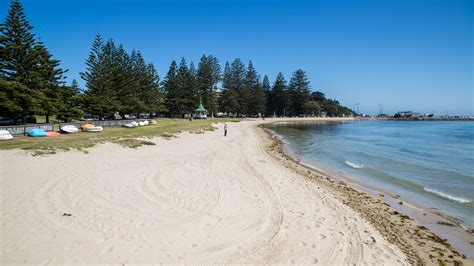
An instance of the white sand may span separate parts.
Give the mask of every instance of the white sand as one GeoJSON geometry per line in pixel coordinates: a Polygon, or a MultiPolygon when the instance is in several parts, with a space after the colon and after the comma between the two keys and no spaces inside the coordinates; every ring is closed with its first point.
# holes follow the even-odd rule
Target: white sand
{"type": "Polygon", "coordinates": [[[229,123],[229,135],[223,138],[222,124],[218,125],[220,130],[203,134],[181,134],[179,138],[170,140],[156,139],[157,146],[147,146],[136,149],[123,148],[114,144],[104,144],[90,149],[90,153],[67,152],[45,157],[33,157],[22,151],[2,151],[0,157],[1,192],[0,241],[1,251],[0,264],[19,263],[260,263],[383,264],[406,264],[405,257],[398,248],[384,240],[378,232],[348,207],[342,204],[332,196],[304,178],[279,165],[277,161],[265,152],[263,144],[254,126],[256,122],[229,123]]]}

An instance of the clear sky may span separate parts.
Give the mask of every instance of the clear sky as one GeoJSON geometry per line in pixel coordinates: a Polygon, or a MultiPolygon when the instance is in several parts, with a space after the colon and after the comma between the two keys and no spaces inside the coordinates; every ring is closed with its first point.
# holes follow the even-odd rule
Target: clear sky
{"type": "MultiPolygon", "coordinates": [[[[83,85],[78,73],[85,70],[85,61],[96,33],[101,33],[105,39],[112,38],[118,43],[122,43],[127,50],[138,49],[144,54],[146,60],[154,63],[161,77],[165,75],[171,61],[184,57],[197,63],[202,54],[213,54],[223,64],[239,56],[244,62],[251,60],[261,75],[267,74],[272,82],[278,72],[282,72],[288,81],[294,70],[301,68],[308,72],[314,90],[322,90],[328,97],[338,99],[341,103],[352,108],[358,102],[361,112],[374,114],[378,113],[378,104],[382,104],[385,112],[392,113],[401,110],[411,110],[425,113],[434,112],[438,115],[474,115],[473,75],[474,48],[473,44],[474,4],[469,0],[439,0],[319,1],[228,1],[192,0],[178,1],[126,0],[40,0],[22,0],[25,11],[36,33],[51,51],[56,59],[61,59],[63,68],[69,69],[68,80],[75,78],[83,85]]],[[[9,5],[9,0],[0,0],[0,17],[3,22],[9,5]]]]}

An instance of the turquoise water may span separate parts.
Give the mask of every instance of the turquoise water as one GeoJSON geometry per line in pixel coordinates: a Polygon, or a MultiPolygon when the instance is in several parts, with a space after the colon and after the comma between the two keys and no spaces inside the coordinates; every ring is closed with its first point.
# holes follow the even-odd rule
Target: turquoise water
{"type": "Polygon", "coordinates": [[[371,187],[380,189],[402,197],[406,200],[422,207],[438,210],[461,220],[469,226],[474,227],[474,122],[464,121],[357,121],[353,122],[334,122],[316,123],[312,122],[278,123],[268,126],[285,139],[293,153],[307,161],[334,169],[371,187]]]}

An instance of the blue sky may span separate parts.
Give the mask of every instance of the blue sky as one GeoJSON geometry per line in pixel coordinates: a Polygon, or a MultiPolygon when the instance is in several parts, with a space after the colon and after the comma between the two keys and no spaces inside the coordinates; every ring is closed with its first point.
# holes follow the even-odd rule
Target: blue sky
{"type": "MultiPolygon", "coordinates": [[[[342,104],[352,107],[359,102],[361,112],[377,114],[379,104],[383,104],[385,112],[391,113],[401,110],[413,110],[425,113],[434,112],[438,115],[474,115],[473,75],[474,48],[473,43],[474,6],[472,1],[449,0],[439,1],[404,0],[354,1],[226,1],[194,0],[174,1],[130,0],[104,0],[100,1],[84,0],[22,0],[25,11],[36,33],[51,51],[56,59],[61,59],[63,67],[69,69],[68,80],[75,78],[84,85],[78,74],[85,69],[85,62],[95,33],[101,33],[105,39],[112,38],[129,50],[134,48],[140,50],[147,60],[155,64],[161,77],[165,75],[171,60],[183,57],[196,63],[202,54],[213,54],[223,63],[238,57],[245,62],[251,60],[261,75],[267,74],[272,81],[280,70],[289,79],[294,70],[301,68],[308,72],[314,90],[322,90],[328,97],[338,99],[342,104]]],[[[8,10],[9,0],[0,0],[0,17],[2,22],[8,10]]]]}

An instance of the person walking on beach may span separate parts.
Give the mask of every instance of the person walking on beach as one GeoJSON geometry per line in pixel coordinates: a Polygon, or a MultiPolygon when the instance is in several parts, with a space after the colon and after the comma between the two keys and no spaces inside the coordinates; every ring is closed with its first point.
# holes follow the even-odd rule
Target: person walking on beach
{"type": "Polygon", "coordinates": [[[228,129],[226,122],[224,125],[224,136],[228,135],[227,134],[227,127],[228,129]]]}

